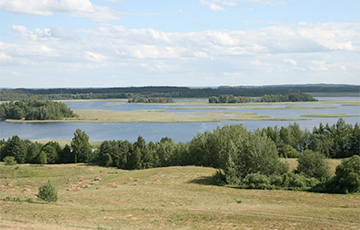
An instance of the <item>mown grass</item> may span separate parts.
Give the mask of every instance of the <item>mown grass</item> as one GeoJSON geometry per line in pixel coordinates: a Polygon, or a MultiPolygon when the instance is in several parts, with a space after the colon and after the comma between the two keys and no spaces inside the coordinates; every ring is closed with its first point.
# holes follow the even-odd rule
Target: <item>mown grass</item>
{"type": "Polygon", "coordinates": [[[172,167],[143,170],[129,171],[78,164],[71,165],[48,165],[41,167],[27,165],[9,166],[1,166],[1,187],[0,194],[1,198],[10,197],[19,197],[23,202],[16,202],[0,200],[1,210],[1,216],[0,229],[158,229],[357,229],[359,225],[360,205],[359,195],[341,195],[312,193],[300,191],[260,190],[245,190],[211,185],[211,177],[216,169],[190,166],[184,167],[172,167]],[[57,203],[51,203],[47,204],[38,202],[30,203],[24,201],[28,198],[35,198],[37,185],[50,178],[59,190],[59,199],[57,203]],[[101,178],[98,183],[87,187],[83,185],[93,183],[96,176],[101,178]],[[17,169],[30,176],[23,177],[16,173],[17,169]],[[25,188],[29,188],[30,192],[20,192],[25,188]],[[70,189],[77,186],[81,189],[75,191],[70,189]]]}

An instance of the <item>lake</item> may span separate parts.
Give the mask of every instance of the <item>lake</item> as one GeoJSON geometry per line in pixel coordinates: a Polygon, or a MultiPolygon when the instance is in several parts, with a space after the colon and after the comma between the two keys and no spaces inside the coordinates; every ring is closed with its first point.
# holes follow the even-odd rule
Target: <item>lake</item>
{"type": "MultiPolygon", "coordinates": [[[[151,141],[155,142],[160,140],[163,137],[168,137],[172,139],[176,142],[183,141],[183,142],[190,141],[199,132],[211,131],[220,126],[235,124],[242,124],[249,130],[266,127],[285,126],[295,122],[299,124],[301,128],[311,130],[322,122],[324,124],[328,123],[331,125],[337,122],[338,118],[327,118],[315,117],[308,120],[290,121],[233,121],[211,122],[179,123],[72,123],[68,122],[58,123],[9,123],[2,121],[0,123],[0,139],[6,139],[17,134],[21,139],[40,140],[69,140],[73,138],[73,134],[78,127],[87,133],[91,140],[101,141],[108,140],[127,140],[132,142],[136,141],[140,134],[147,142],[151,141]]],[[[69,107],[74,110],[83,109],[100,109],[122,111],[145,110],[162,110],[191,113],[202,112],[252,112],[262,115],[269,115],[273,117],[287,117],[298,118],[302,115],[307,114],[337,114],[360,115],[360,106],[344,106],[341,102],[337,103],[325,103],[326,101],[343,100],[360,100],[360,97],[318,97],[319,101],[325,104],[315,104],[301,103],[291,104],[291,106],[306,106],[306,109],[245,109],[237,108],[224,110],[220,109],[181,109],[173,110],[172,107],[199,107],[199,105],[181,105],[173,104],[169,105],[133,104],[110,105],[107,103],[115,103],[120,102],[115,100],[103,101],[68,101],[64,102],[69,107]],[[319,106],[336,107],[331,109],[314,109],[319,106]]],[[[347,123],[354,124],[360,121],[360,117],[345,117],[344,119],[347,123]]],[[[269,104],[260,106],[274,107],[287,105],[285,104],[269,104]]],[[[245,104],[234,104],[235,107],[248,106],[245,104]]],[[[208,99],[191,99],[199,101],[205,101],[208,99]]],[[[184,102],[184,98],[176,101],[184,102]]],[[[203,106],[215,106],[212,104],[204,105],[203,106]]]]}

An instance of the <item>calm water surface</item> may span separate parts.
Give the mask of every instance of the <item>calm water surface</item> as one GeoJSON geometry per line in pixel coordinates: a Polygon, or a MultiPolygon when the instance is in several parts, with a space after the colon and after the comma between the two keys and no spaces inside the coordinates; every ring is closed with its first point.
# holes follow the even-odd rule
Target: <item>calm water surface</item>
{"type": "MultiPolygon", "coordinates": [[[[274,127],[286,126],[295,121],[234,121],[212,122],[180,123],[64,123],[8,123],[0,121],[0,139],[7,138],[17,135],[22,139],[39,140],[67,140],[72,139],[74,132],[78,127],[88,134],[91,140],[96,140],[100,141],[107,140],[128,140],[134,143],[139,135],[143,136],[146,141],[158,141],[163,137],[169,137],[176,141],[190,141],[199,132],[211,131],[218,126],[237,124],[242,124],[249,130],[253,130],[269,126],[274,127]]],[[[186,110],[168,110],[171,112],[185,112],[189,113],[198,112],[253,112],[262,115],[269,115],[273,117],[298,117],[304,114],[314,114],[339,113],[356,115],[360,114],[360,106],[344,106],[339,103],[331,104],[315,105],[303,104],[299,103],[298,106],[306,106],[310,108],[306,109],[276,109],[254,110],[249,109],[203,110],[194,109],[186,110]],[[337,107],[333,109],[311,109],[315,106],[326,106],[337,107]]],[[[156,110],[163,109],[167,110],[172,107],[198,107],[199,105],[150,105],[129,104],[109,106],[107,103],[119,101],[72,101],[70,102],[64,102],[72,109],[100,109],[121,111],[144,110],[156,110]]],[[[324,124],[328,123],[332,126],[339,118],[311,118],[310,120],[296,121],[302,128],[311,130],[322,122],[324,124]]],[[[319,98],[319,101],[324,100],[360,100],[359,97],[340,97],[319,98]]],[[[360,117],[348,117],[343,119],[348,123],[354,124],[360,121],[360,117]]],[[[206,99],[195,99],[198,100],[208,100],[206,99]]]]}

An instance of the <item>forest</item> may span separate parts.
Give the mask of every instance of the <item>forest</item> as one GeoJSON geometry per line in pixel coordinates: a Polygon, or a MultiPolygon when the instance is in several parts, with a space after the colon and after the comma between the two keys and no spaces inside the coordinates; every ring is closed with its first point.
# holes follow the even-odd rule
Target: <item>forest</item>
{"type": "Polygon", "coordinates": [[[218,97],[223,94],[231,94],[235,96],[254,97],[260,97],[264,95],[296,93],[327,92],[349,92],[360,93],[360,85],[343,85],[321,84],[312,84],[308,85],[294,85],[250,86],[244,86],[230,87],[226,86],[201,88],[181,87],[164,86],[132,87],[102,88],[64,88],[42,89],[26,89],[22,88],[16,89],[0,89],[0,101],[7,101],[25,99],[48,100],[82,99],[111,99],[122,98],[124,99],[133,98],[137,96],[148,97],[160,97],[183,98],[208,98],[212,96],[218,97]]]}
{"type": "Polygon", "coordinates": [[[129,98],[128,101],[128,103],[174,103],[174,100],[172,98],[168,97],[142,97],[138,96],[138,97],[129,98]]]}
{"type": "Polygon", "coordinates": [[[22,120],[20,119],[29,120],[60,120],[64,118],[74,117],[76,116],[71,109],[67,107],[64,103],[60,102],[56,102],[48,100],[46,101],[42,101],[26,99],[23,99],[16,102],[12,101],[5,103],[0,103],[0,119],[3,120],[7,119],[11,119],[22,120]]]}
{"type": "Polygon", "coordinates": [[[219,97],[213,96],[209,97],[209,103],[239,103],[260,102],[298,102],[313,101],[317,101],[311,94],[301,93],[289,93],[287,94],[277,94],[263,95],[262,97],[258,98],[254,98],[239,96],[235,96],[231,94],[221,95],[219,97]]]}
{"type": "Polygon", "coordinates": [[[187,143],[180,142],[176,143],[169,138],[165,137],[156,142],[147,143],[140,135],[134,144],[128,141],[116,140],[103,141],[98,149],[93,151],[86,133],[80,129],[76,130],[70,145],[60,146],[58,142],[50,141],[45,144],[23,140],[16,136],[0,142],[1,160],[20,163],[43,164],[76,163],[80,162],[96,164],[102,166],[130,170],[160,167],[193,165],[197,166],[212,167],[219,170],[213,177],[214,184],[226,184],[243,188],[274,189],[303,189],[321,192],[342,193],[360,192],[360,162],[359,151],[360,127],[357,122],[354,126],[345,123],[344,119],[339,119],[335,125],[322,124],[314,128],[312,132],[300,129],[299,125],[295,123],[285,127],[269,127],[249,132],[243,125],[235,125],[219,127],[212,132],[200,133],[187,143]],[[326,158],[342,158],[343,162],[336,170],[336,176],[332,176],[326,163],[326,158]],[[289,171],[289,166],[280,158],[298,158],[298,168],[294,171],[289,171]]]}

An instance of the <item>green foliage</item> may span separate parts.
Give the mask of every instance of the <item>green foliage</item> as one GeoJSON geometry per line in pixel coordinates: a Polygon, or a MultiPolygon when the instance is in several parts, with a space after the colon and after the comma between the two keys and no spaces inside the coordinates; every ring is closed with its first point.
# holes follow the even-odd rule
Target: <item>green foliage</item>
{"type": "Polygon", "coordinates": [[[131,98],[136,96],[151,97],[194,98],[207,98],[211,96],[218,96],[224,94],[230,94],[237,96],[257,97],[272,94],[287,94],[293,92],[354,92],[358,93],[360,89],[359,85],[328,85],[324,86],[312,85],[294,85],[290,86],[261,86],[257,87],[239,86],[233,87],[203,88],[177,87],[137,87],[88,88],[64,88],[42,89],[0,89],[0,99],[4,101],[18,100],[22,99],[53,100],[76,99],[98,99],[121,98],[131,98]]]}
{"type": "Polygon", "coordinates": [[[280,95],[282,94],[277,94],[265,95],[258,99],[257,101],[260,102],[290,102],[309,101],[317,101],[317,100],[316,98],[315,100],[311,94],[299,93],[288,93],[290,94],[286,94],[280,95]]]}
{"type": "Polygon", "coordinates": [[[209,97],[209,103],[245,103],[252,102],[251,97],[235,96],[231,94],[230,94],[228,95],[220,95],[219,97],[213,96],[209,97]]]}
{"type": "Polygon", "coordinates": [[[74,163],[83,162],[87,163],[92,161],[91,160],[95,157],[92,155],[92,149],[90,144],[89,143],[89,136],[83,131],[79,129],[77,129],[74,134],[74,138],[72,140],[71,144],[71,148],[72,148],[75,160],[74,159],[74,163]]]}
{"type": "Polygon", "coordinates": [[[62,119],[66,117],[72,117],[76,116],[64,103],[51,101],[50,100],[44,101],[40,101],[27,99],[23,99],[15,102],[11,101],[7,103],[1,103],[0,106],[1,115],[0,119],[14,119],[18,120],[22,119],[29,120],[58,120],[62,119]]]}
{"type": "Polygon", "coordinates": [[[321,154],[310,150],[306,150],[299,155],[298,162],[298,166],[296,172],[304,175],[311,178],[312,177],[317,179],[322,182],[324,182],[330,179],[331,177],[331,173],[324,155],[321,154]]]}
{"type": "Polygon", "coordinates": [[[38,163],[43,165],[46,164],[47,164],[47,154],[43,151],[42,150],[38,156],[38,163]]]}
{"type": "Polygon", "coordinates": [[[279,155],[280,157],[289,158],[298,158],[299,156],[299,155],[298,151],[291,146],[287,144],[285,145],[284,145],[279,148],[278,149],[279,155]]]}
{"type": "Polygon", "coordinates": [[[130,98],[128,99],[128,103],[174,103],[173,99],[169,97],[144,97],[136,96],[138,97],[130,98]]]}
{"type": "Polygon", "coordinates": [[[223,94],[218,97],[214,96],[210,96],[208,101],[210,102],[208,103],[238,103],[259,102],[288,102],[309,101],[317,101],[317,99],[314,99],[312,95],[303,93],[289,93],[287,94],[277,94],[263,95],[261,98],[252,100],[250,97],[239,96],[235,96],[231,94],[223,94]]]}
{"type": "Polygon", "coordinates": [[[271,185],[271,181],[269,177],[263,174],[257,173],[250,173],[252,174],[248,174],[242,181],[244,185],[248,188],[253,189],[271,189],[274,187],[271,185]]]}
{"type": "Polygon", "coordinates": [[[46,155],[47,163],[50,164],[54,164],[58,162],[58,154],[56,150],[53,146],[49,145],[45,145],[42,149],[41,153],[42,152],[44,152],[46,155]]]}
{"type": "Polygon", "coordinates": [[[360,192],[360,156],[355,155],[350,158],[344,159],[341,164],[337,166],[336,171],[335,177],[333,177],[331,181],[325,184],[322,188],[322,190],[332,193],[351,193],[360,192]]]}
{"type": "Polygon", "coordinates": [[[48,202],[56,202],[58,199],[57,189],[55,187],[51,182],[49,179],[45,184],[39,186],[39,191],[37,195],[38,199],[48,202]]]}
{"type": "Polygon", "coordinates": [[[6,166],[7,165],[16,165],[17,163],[15,159],[16,158],[12,156],[8,156],[3,159],[6,166]]]}

